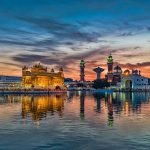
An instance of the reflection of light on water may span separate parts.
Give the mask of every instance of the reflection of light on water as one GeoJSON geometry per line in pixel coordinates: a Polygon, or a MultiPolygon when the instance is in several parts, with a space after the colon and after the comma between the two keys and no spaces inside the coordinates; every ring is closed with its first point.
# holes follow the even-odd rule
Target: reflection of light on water
{"type": "Polygon", "coordinates": [[[128,116],[129,108],[129,104],[127,100],[125,103],[125,112],[126,116],[128,116]]]}
{"type": "Polygon", "coordinates": [[[37,127],[40,126],[41,120],[45,118],[48,119],[51,115],[51,118],[55,118],[57,114],[57,116],[62,118],[67,116],[80,118],[80,120],[86,121],[88,120],[92,122],[103,122],[106,126],[106,124],[112,128],[117,121],[119,117],[121,120],[124,116],[128,117],[129,116],[133,116],[133,114],[141,114],[142,117],[142,112],[147,113],[145,112],[149,113],[148,109],[144,106],[149,106],[149,98],[150,94],[140,93],[120,93],[106,94],[99,93],[95,95],[90,94],[82,91],[83,92],[68,92],[66,96],[66,94],[48,95],[38,95],[32,96],[34,95],[17,96],[9,95],[0,97],[0,107],[5,104],[6,107],[7,105],[7,109],[11,109],[11,108],[12,107],[16,106],[16,104],[21,102],[22,117],[24,121],[32,120],[36,122],[37,127]],[[67,100],[66,102],[67,96],[69,100],[67,100]],[[10,108],[10,106],[7,104],[11,104],[11,106],[10,108]],[[98,119],[94,118],[98,117],[98,119]],[[147,102],[147,104],[144,103],[147,102]]]}
{"type": "Polygon", "coordinates": [[[0,128],[1,132],[0,136],[1,140],[0,145],[1,149],[18,149],[27,143],[28,149],[33,149],[33,146],[37,148],[58,149],[64,149],[77,147],[79,149],[99,149],[103,142],[104,149],[111,149],[113,144],[113,149],[124,149],[124,142],[128,142],[125,148],[130,149],[131,147],[136,148],[138,143],[139,149],[150,147],[149,139],[150,135],[149,131],[150,129],[150,118],[149,120],[150,112],[150,103],[149,101],[150,93],[126,93],[104,94],[100,93],[94,94],[90,94],[85,92],[81,92],[80,95],[75,92],[69,92],[67,96],[62,94],[52,95],[36,95],[16,96],[18,95],[0,96],[0,128]],[[86,146],[82,147],[84,142],[88,141],[86,146]],[[69,143],[75,143],[75,146],[69,143]],[[44,147],[46,142],[46,147],[44,147]],[[21,138],[21,140],[17,141],[21,138]]]}
{"type": "Polygon", "coordinates": [[[60,117],[63,115],[64,103],[65,99],[66,101],[66,94],[63,94],[59,95],[55,95],[39,96],[23,96],[22,99],[22,116],[24,119],[28,117],[29,115],[33,120],[37,120],[37,121],[47,116],[47,113],[51,113],[49,114],[54,115],[56,112],[60,117]]]}

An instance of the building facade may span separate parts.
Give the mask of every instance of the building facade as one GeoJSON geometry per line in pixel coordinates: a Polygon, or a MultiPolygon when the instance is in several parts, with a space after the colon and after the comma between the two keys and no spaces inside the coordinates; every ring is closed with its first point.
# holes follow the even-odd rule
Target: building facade
{"type": "Polygon", "coordinates": [[[129,71],[131,70],[125,70],[123,74],[122,73],[121,82],[121,86],[120,84],[121,89],[129,89],[138,90],[138,89],[140,90],[145,89],[149,90],[150,88],[150,79],[143,76],[141,76],[141,72],[139,70],[135,70],[129,71]]]}
{"type": "Polygon", "coordinates": [[[63,69],[64,68],[60,67],[59,71],[55,73],[54,69],[51,69],[51,72],[48,72],[47,67],[42,66],[40,63],[34,65],[30,68],[29,68],[26,66],[25,65],[22,69],[22,87],[24,88],[47,89],[63,89],[65,88],[64,83],[64,76],[63,69]]]}
{"type": "Polygon", "coordinates": [[[0,78],[0,87],[1,89],[6,88],[19,88],[21,85],[21,79],[23,78],[16,76],[9,76],[1,75],[0,78]]]}
{"type": "Polygon", "coordinates": [[[121,67],[117,65],[118,66],[113,67],[113,58],[111,54],[110,54],[107,59],[108,72],[105,77],[106,77],[107,81],[111,84],[112,87],[115,87],[121,89],[126,89],[139,90],[137,89],[141,90],[143,89],[150,90],[150,79],[145,77],[141,75],[141,71],[139,70],[134,70],[136,69],[130,70],[127,69],[123,72],[121,68],[121,67]]]}

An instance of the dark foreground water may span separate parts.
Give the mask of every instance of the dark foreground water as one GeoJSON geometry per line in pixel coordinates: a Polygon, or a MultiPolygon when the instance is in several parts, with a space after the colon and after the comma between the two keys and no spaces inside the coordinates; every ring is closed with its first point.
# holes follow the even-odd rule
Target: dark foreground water
{"type": "Polygon", "coordinates": [[[10,95],[4,96],[0,96],[0,150],[150,150],[150,94],[142,93],[132,94],[134,93],[110,94],[94,94],[79,92],[75,93],[71,92],[70,93],[45,96],[35,96],[31,95],[25,96],[14,96],[10,95]]]}

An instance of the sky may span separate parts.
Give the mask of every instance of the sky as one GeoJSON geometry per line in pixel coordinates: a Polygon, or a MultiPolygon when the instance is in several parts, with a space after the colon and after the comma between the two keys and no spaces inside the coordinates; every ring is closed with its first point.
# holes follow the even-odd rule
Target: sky
{"type": "Polygon", "coordinates": [[[114,61],[114,65],[120,65],[123,70],[128,69],[140,69],[142,75],[150,77],[150,12],[149,14],[150,6],[150,0],[99,0],[32,0],[0,0],[0,53],[1,57],[0,62],[0,74],[21,76],[21,69],[23,65],[31,66],[35,63],[40,63],[46,66],[50,69],[53,67],[57,70],[59,66],[64,66],[65,77],[71,77],[69,78],[79,79],[79,63],[82,58],[86,61],[86,80],[92,80],[96,78],[93,68],[99,66],[105,69],[103,76],[107,73],[107,57],[111,51],[114,61]]]}

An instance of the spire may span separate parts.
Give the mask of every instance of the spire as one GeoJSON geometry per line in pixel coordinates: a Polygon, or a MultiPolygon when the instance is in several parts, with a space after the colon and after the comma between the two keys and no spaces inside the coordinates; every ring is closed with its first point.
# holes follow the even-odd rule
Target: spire
{"type": "Polygon", "coordinates": [[[112,56],[111,53],[111,49],[110,52],[110,56],[112,56]]]}
{"type": "Polygon", "coordinates": [[[63,68],[64,67],[60,66],[59,71],[62,72],[63,72],[63,68]]]}
{"type": "Polygon", "coordinates": [[[52,73],[54,73],[54,69],[52,67],[51,72],[52,73]]]}

